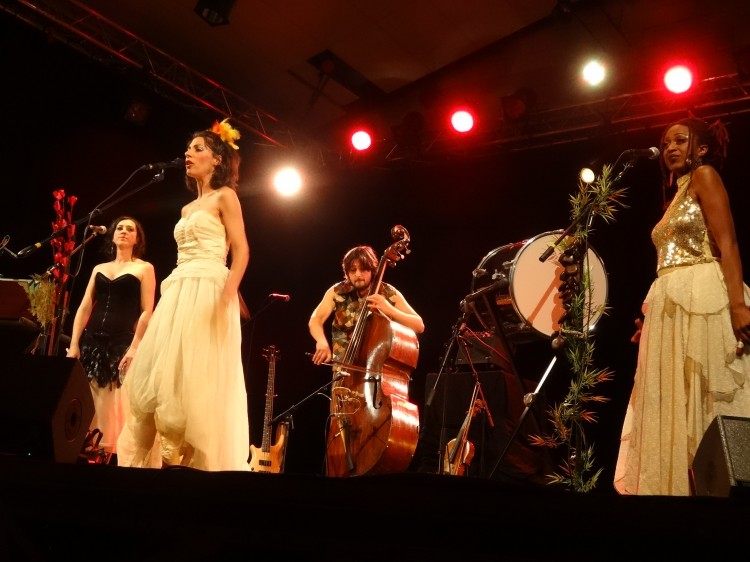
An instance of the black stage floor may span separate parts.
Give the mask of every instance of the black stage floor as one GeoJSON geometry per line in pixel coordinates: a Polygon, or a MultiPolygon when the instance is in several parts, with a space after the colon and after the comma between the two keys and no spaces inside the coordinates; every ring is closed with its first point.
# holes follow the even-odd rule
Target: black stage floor
{"type": "Polygon", "coordinates": [[[511,485],[481,478],[415,473],[334,478],[311,475],[219,472],[209,473],[185,469],[130,469],[107,465],[32,460],[0,458],[0,560],[158,560],[162,561],[255,559],[316,560],[600,560],[637,556],[667,555],[669,559],[712,560],[747,555],[750,502],[745,495],[725,497],[622,497],[612,493],[579,494],[537,486],[511,485]]]}

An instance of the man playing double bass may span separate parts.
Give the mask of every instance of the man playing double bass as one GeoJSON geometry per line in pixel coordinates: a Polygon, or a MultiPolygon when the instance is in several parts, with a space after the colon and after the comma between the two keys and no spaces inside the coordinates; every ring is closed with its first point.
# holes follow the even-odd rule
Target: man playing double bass
{"type": "Polygon", "coordinates": [[[401,246],[408,242],[408,234],[403,227],[394,227],[391,235],[404,237],[385,252],[383,260],[379,263],[372,248],[368,246],[357,246],[347,252],[342,261],[344,279],[329,288],[311,316],[308,328],[317,345],[312,361],[317,365],[333,362],[335,376],[331,390],[331,415],[326,447],[326,475],[331,476],[354,476],[369,473],[399,472],[406,469],[413,455],[417,440],[419,416],[417,407],[408,401],[408,382],[411,370],[417,365],[418,345],[416,334],[424,331],[424,322],[398,290],[382,281],[386,259],[399,259],[401,246]],[[324,324],[333,312],[334,316],[332,324],[332,352],[324,330],[324,324]]]}
{"type": "Polygon", "coordinates": [[[316,350],[311,360],[317,365],[332,361],[336,363],[342,361],[364,300],[370,310],[378,310],[391,319],[409,328],[418,334],[424,332],[424,324],[422,318],[409,304],[400,292],[391,285],[383,282],[379,294],[367,296],[373,279],[373,273],[377,270],[378,262],[375,252],[370,246],[357,246],[347,251],[342,261],[344,279],[329,288],[313,312],[308,325],[310,333],[316,343],[316,350]],[[331,330],[333,352],[329,345],[324,326],[330,315],[335,312],[331,330]]]}

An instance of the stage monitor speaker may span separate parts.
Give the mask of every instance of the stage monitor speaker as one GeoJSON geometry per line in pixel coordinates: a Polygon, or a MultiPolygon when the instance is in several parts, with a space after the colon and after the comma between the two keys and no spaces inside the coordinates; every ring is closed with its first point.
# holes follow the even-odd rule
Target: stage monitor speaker
{"type": "Polygon", "coordinates": [[[702,496],[713,496],[726,497],[740,495],[747,495],[750,491],[750,418],[718,415],[712,422],[702,438],[695,455],[691,470],[695,495],[702,496]]]}
{"type": "Polygon", "coordinates": [[[73,463],[77,460],[94,414],[94,404],[88,381],[81,364],[77,359],[53,356],[40,356],[24,354],[2,354],[0,358],[0,454],[5,455],[53,460],[58,462],[73,463]]]}

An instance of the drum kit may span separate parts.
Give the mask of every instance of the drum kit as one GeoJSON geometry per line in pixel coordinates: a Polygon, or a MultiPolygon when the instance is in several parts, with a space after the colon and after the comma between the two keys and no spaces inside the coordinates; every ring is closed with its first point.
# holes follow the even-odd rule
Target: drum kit
{"type": "MultiPolygon", "coordinates": [[[[489,362],[514,375],[521,389],[525,386],[514,364],[514,352],[519,345],[546,340],[553,341],[559,332],[565,312],[561,289],[565,268],[563,256],[574,242],[566,231],[556,230],[542,233],[526,240],[501,246],[486,254],[472,273],[471,291],[461,303],[462,316],[457,321],[443,357],[442,364],[427,404],[431,401],[442,372],[460,365],[468,365],[474,375],[480,396],[482,392],[474,363],[489,362]],[[467,327],[477,323],[476,330],[467,327]]],[[[590,245],[580,263],[588,288],[584,295],[585,307],[589,311],[587,329],[592,332],[603,313],[607,302],[607,276],[602,260],[590,245]]],[[[556,360],[554,355],[534,392],[524,395],[525,409],[508,444],[512,441],[556,360]]],[[[507,447],[498,460],[498,465],[507,451],[507,447]]]]}
{"type": "MultiPolygon", "coordinates": [[[[508,244],[497,248],[485,255],[473,273],[471,292],[464,300],[468,303],[481,302],[481,306],[475,306],[480,321],[494,332],[502,333],[510,343],[519,344],[551,337],[560,329],[559,321],[565,312],[558,288],[564,267],[558,259],[566,244],[560,244],[548,259],[541,261],[540,256],[559,239],[563,231],[550,231],[520,242],[508,244]]],[[[586,261],[591,288],[590,301],[592,315],[587,329],[593,330],[603,311],[607,300],[607,277],[602,261],[593,248],[589,247],[586,261]]]]}

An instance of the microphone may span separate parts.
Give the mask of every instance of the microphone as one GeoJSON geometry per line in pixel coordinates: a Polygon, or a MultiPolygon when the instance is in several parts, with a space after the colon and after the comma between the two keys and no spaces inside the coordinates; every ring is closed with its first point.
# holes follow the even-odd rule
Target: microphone
{"type": "Polygon", "coordinates": [[[474,292],[470,294],[465,296],[464,301],[467,305],[468,304],[477,299],[491,292],[501,289],[507,288],[508,284],[507,280],[498,280],[489,285],[474,292]]]}
{"type": "Polygon", "coordinates": [[[184,167],[185,163],[184,158],[176,158],[169,162],[161,162],[150,164],[146,164],[139,169],[146,170],[163,170],[169,168],[179,168],[184,167]]]}
{"type": "Polygon", "coordinates": [[[272,293],[268,295],[268,298],[272,300],[277,300],[285,302],[289,302],[290,300],[290,295],[286,294],[284,294],[272,293]]]}
{"type": "Polygon", "coordinates": [[[105,235],[107,232],[107,228],[104,226],[100,226],[90,225],[88,228],[92,231],[93,231],[95,235],[105,235]]]}
{"type": "Polygon", "coordinates": [[[17,252],[17,256],[22,258],[34,252],[40,248],[43,244],[43,242],[38,242],[34,244],[26,247],[22,249],[17,252]]]}
{"type": "MultiPolygon", "coordinates": [[[[67,228],[62,228],[55,231],[51,234],[41,241],[35,243],[20,250],[16,255],[18,257],[24,257],[34,252],[43,246],[47,242],[61,235],[67,228]]],[[[96,210],[91,212],[91,217],[101,214],[101,210],[96,210]]],[[[101,228],[106,233],[106,227],[91,227],[97,229],[101,228]]]]}
{"type": "Polygon", "coordinates": [[[624,151],[623,155],[627,155],[634,159],[644,157],[653,160],[659,158],[660,152],[658,148],[654,147],[652,147],[645,149],[631,149],[624,151]]]}
{"type": "MultiPolygon", "coordinates": [[[[22,258],[33,253],[43,246],[47,242],[60,235],[64,230],[64,228],[58,230],[54,232],[43,240],[35,243],[24,248],[18,251],[16,257],[22,258]]],[[[100,226],[90,226],[89,228],[93,230],[98,234],[102,234],[106,232],[106,227],[100,226]],[[102,229],[102,232],[99,232],[99,229],[102,229]]]]}

